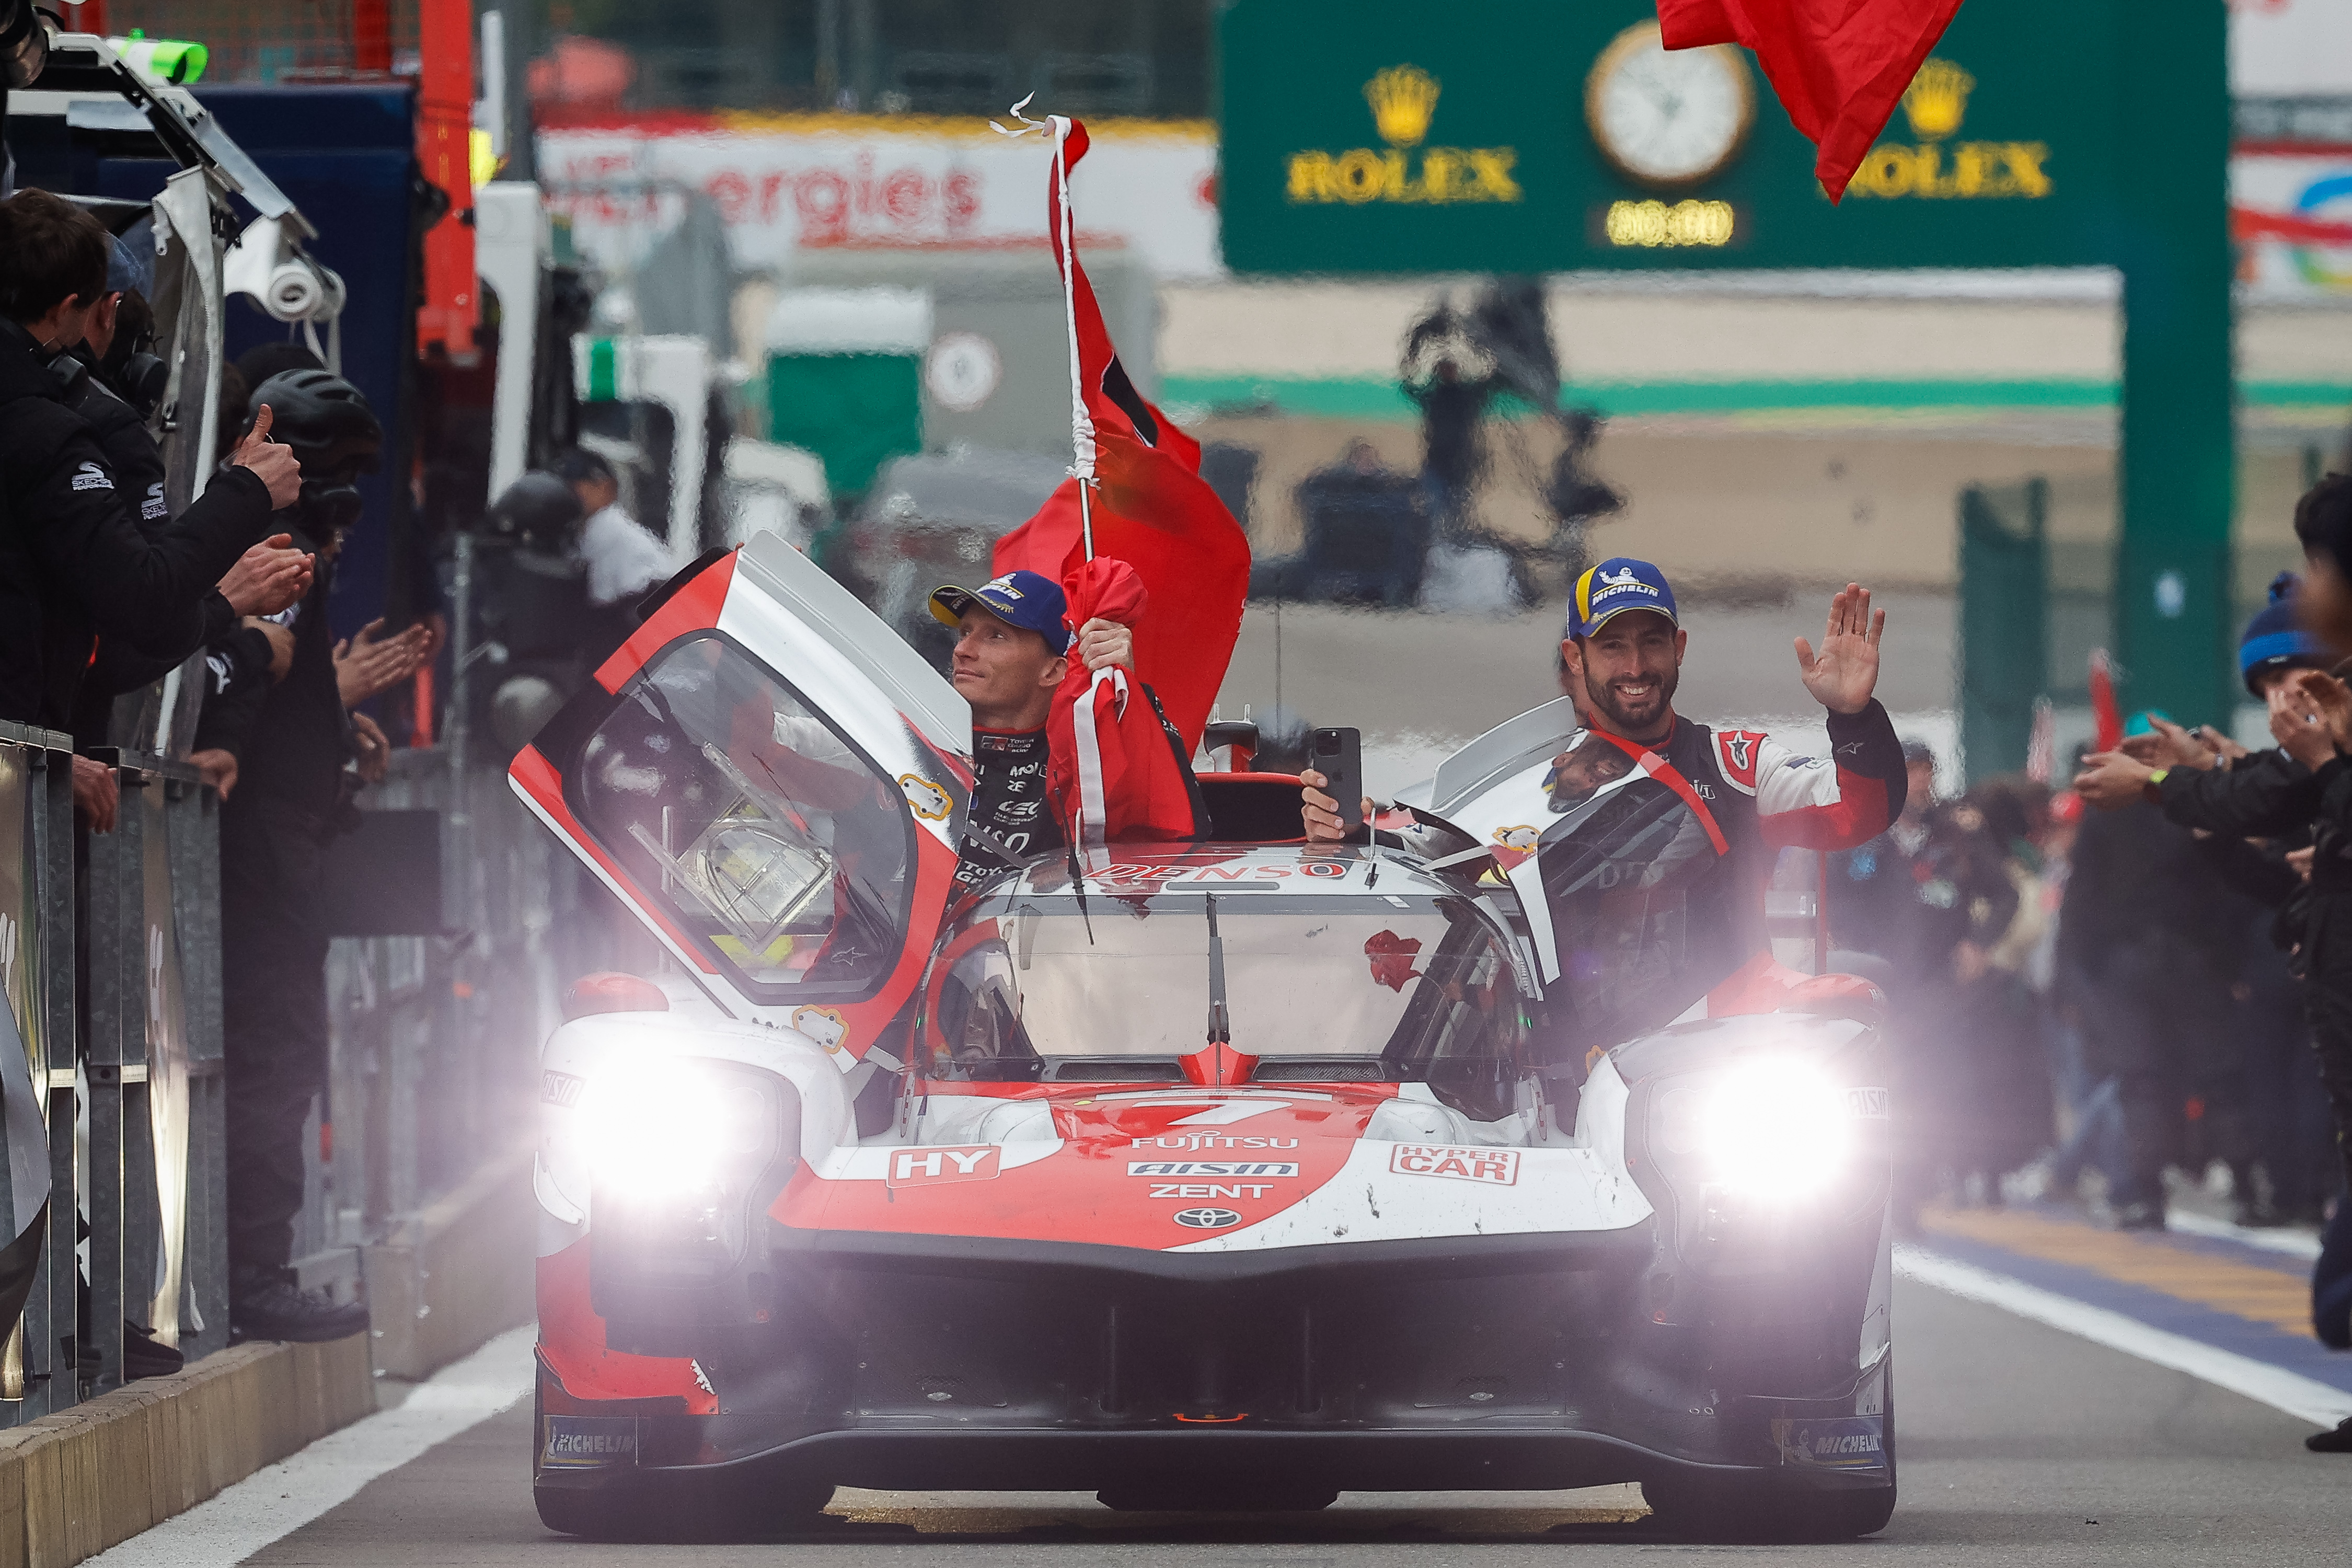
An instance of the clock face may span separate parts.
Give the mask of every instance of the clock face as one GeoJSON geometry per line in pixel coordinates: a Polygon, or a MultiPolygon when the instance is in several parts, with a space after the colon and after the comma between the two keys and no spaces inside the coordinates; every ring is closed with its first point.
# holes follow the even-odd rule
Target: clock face
{"type": "Polygon", "coordinates": [[[1738,49],[1727,45],[1673,51],[1664,50],[1656,23],[1641,23],[1626,29],[1601,54],[1587,80],[1587,120],[1601,151],[1627,177],[1649,186],[1675,187],[1696,184],[1721,171],[1738,153],[1752,120],[1754,102],[1751,77],[1738,49]]]}

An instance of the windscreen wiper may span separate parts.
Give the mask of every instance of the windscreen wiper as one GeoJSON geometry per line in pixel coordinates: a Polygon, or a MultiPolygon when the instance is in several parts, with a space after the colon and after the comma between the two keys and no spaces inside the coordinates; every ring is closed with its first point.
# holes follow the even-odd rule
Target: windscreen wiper
{"type": "Polygon", "coordinates": [[[1208,933],[1209,999],[1207,1037],[1208,1043],[1230,1045],[1231,1037],[1223,944],[1218,928],[1213,894],[1204,894],[1208,933]]]}

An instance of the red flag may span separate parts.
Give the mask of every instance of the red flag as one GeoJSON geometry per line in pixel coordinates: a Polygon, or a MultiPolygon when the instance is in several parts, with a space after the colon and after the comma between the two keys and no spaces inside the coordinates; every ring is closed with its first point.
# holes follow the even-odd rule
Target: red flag
{"type": "MultiPolygon", "coordinates": [[[[1151,684],[1188,749],[1197,747],[1237,639],[1249,572],[1248,541],[1229,511],[1199,473],[1201,446],[1137,392],[1118,360],[1082,264],[1064,253],[1059,169],[1049,173],[1049,235],[1073,298],[1081,401],[1091,432],[1098,486],[1090,500],[1097,553],[1131,564],[1148,595],[1150,616],[1133,626],[1137,674],[1151,684]]],[[[1066,584],[1086,559],[1076,478],[1064,483],[1034,517],[999,540],[992,557],[995,574],[1025,568],[1066,584]]],[[[1089,146],[1084,125],[1072,121],[1064,147],[1068,166],[1075,167],[1089,146]]],[[[1072,627],[1085,624],[1074,603],[1072,627]]]]}
{"type": "Polygon", "coordinates": [[[1960,0],[1657,0],[1664,45],[1670,49],[1733,43],[1752,50],[1796,128],[1817,146],[1816,176],[1833,203],[1841,198],[1853,174],[1882,132],[1904,93],[1958,10],[1960,0]]]}
{"type": "MultiPolygon", "coordinates": [[[[1080,843],[1191,839],[1196,832],[1190,791],[1160,716],[1142,685],[1116,666],[1091,673],[1074,658],[1054,700],[1047,724],[1048,789],[1055,813],[1080,843]]],[[[1073,626],[1097,616],[1129,626],[1139,625],[1149,599],[1141,578],[1126,563],[1099,556],[1080,565],[1066,586],[1073,626]]]]}

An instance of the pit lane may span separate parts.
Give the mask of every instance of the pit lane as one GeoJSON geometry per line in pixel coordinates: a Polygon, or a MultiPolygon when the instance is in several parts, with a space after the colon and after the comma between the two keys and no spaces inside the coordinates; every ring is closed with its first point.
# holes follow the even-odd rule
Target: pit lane
{"type": "MultiPolygon", "coordinates": [[[[1627,1490],[1559,1494],[1346,1494],[1333,1509],[1312,1515],[1116,1514],[1078,1495],[841,1493],[820,1528],[771,1542],[665,1547],[576,1542],[546,1533],[532,1512],[528,1479],[529,1399],[456,1434],[260,1550],[177,1521],[99,1561],[121,1568],[143,1561],[192,1564],[473,1565],[782,1563],[812,1568],[936,1563],[1287,1565],[1426,1563],[1434,1546],[1447,1563],[1523,1563],[1573,1547],[1580,1562],[1677,1556],[1816,1562],[2199,1563],[2337,1563],[2343,1557],[2345,1458],[2309,1455],[2301,1445],[2312,1424],[2176,1372],[1906,1279],[1896,1287],[1902,1503],[1883,1536],[1841,1547],[1733,1548],[1668,1541],[1634,1513],[1627,1490]]],[[[296,1463],[247,1482],[285,1507],[303,1487],[331,1486],[333,1468],[296,1463]]]]}

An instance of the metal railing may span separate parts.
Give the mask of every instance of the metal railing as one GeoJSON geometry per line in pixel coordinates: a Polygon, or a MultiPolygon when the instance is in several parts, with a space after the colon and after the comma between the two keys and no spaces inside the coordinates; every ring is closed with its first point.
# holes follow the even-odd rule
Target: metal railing
{"type": "MultiPolygon", "coordinates": [[[[125,1320],[144,1325],[193,1361],[229,1342],[217,796],[188,764],[135,752],[99,753],[121,788],[116,826],[106,835],[76,829],[69,738],[54,732],[0,723],[0,1018],[16,1037],[0,1040],[0,1298],[31,1274],[21,1321],[0,1350],[0,1426],[58,1410],[122,1384],[125,1320]]],[[[529,1141],[536,1049],[555,1016],[562,981],[619,958],[651,959],[635,926],[512,797],[501,769],[483,765],[456,776],[446,752],[398,752],[392,776],[362,796],[371,811],[434,814],[417,828],[439,845],[439,913],[425,931],[334,941],[329,959],[331,1081],[307,1151],[306,1203],[296,1222],[296,1252],[305,1284],[359,1291],[361,1247],[529,1141]]]]}
{"type": "Polygon", "coordinates": [[[69,739],[29,727],[0,724],[0,982],[17,1037],[0,1056],[0,1131],[8,1146],[0,1168],[17,1247],[38,1250],[22,1317],[0,1358],[0,1394],[17,1421],[61,1408],[122,1382],[124,1320],[142,1321],[194,1359],[227,1343],[227,1287],[224,1232],[216,797],[189,766],[131,751],[103,754],[121,790],[115,830],[76,839],[69,739]],[[87,1263],[77,1258],[87,1222],[87,1263]],[[78,1303],[87,1272],[88,1310],[78,1303]]]}

